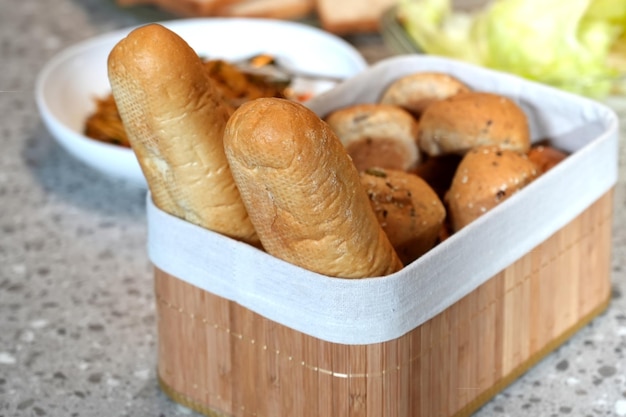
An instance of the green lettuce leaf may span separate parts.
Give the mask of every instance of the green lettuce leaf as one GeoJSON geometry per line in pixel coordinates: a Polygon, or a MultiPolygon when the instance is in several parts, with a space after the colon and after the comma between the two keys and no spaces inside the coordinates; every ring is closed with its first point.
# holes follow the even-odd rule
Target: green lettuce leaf
{"type": "Polygon", "coordinates": [[[619,59],[623,51],[619,45],[626,45],[626,0],[494,0],[488,5],[472,14],[453,11],[449,0],[400,0],[398,12],[407,32],[426,53],[447,56],[475,63],[515,74],[582,94],[599,97],[609,93],[614,79],[626,63],[619,59]]]}

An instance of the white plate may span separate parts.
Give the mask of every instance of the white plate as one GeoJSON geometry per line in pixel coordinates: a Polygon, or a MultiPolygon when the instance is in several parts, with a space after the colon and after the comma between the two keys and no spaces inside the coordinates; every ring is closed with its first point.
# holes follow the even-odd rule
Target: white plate
{"type": "MultiPolygon", "coordinates": [[[[73,156],[101,172],[139,186],[146,187],[145,180],[135,156],[130,149],[90,139],[82,134],[85,119],[95,108],[95,97],[105,97],[110,91],[106,61],[111,49],[134,28],[128,28],[89,39],[66,49],[56,55],[43,67],[38,76],[35,89],[35,98],[43,121],[54,138],[73,156]]],[[[344,40],[314,27],[294,22],[251,18],[198,18],[159,22],[184,38],[198,54],[205,57],[235,60],[261,52],[265,52],[282,57],[297,69],[348,78],[367,68],[366,62],[356,49],[344,40]]],[[[331,83],[317,84],[315,94],[331,88],[331,83]]]]}

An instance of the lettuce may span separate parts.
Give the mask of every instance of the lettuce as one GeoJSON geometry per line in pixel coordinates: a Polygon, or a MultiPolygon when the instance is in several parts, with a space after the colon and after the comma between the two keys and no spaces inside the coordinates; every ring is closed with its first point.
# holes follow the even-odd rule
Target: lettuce
{"type": "Polygon", "coordinates": [[[626,71],[622,53],[626,48],[626,0],[496,0],[474,13],[453,11],[449,0],[399,0],[398,15],[407,32],[426,53],[447,56],[479,64],[557,86],[578,93],[598,97],[608,94],[612,86],[612,81],[618,73],[626,71]]]}

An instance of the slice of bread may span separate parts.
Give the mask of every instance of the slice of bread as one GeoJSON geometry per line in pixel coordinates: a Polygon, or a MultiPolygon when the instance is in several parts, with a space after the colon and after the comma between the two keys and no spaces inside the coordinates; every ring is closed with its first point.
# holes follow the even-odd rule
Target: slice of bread
{"type": "Polygon", "coordinates": [[[219,8],[216,11],[216,15],[224,16],[243,17],[253,17],[283,19],[296,19],[304,17],[312,13],[315,7],[315,0],[245,0],[234,2],[219,8]]]}
{"type": "Polygon", "coordinates": [[[396,4],[397,0],[346,1],[330,0],[316,0],[317,6],[317,12],[321,26],[326,30],[338,34],[375,32],[379,30],[380,18],[385,11],[396,4]]]}
{"type": "Polygon", "coordinates": [[[235,3],[241,2],[243,0],[116,0],[117,4],[123,7],[128,7],[142,5],[149,5],[157,7],[165,11],[181,16],[191,17],[214,16],[217,9],[228,6],[235,3]]]}
{"type": "Polygon", "coordinates": [[[117,4],[124,7],[139,5],[151,5],[177,15],[190,17],[201,16],[251,17],[285,19],[296,19],[304,17],[312,13],[315,8],[315,0],[117,0],[117,4]]]}

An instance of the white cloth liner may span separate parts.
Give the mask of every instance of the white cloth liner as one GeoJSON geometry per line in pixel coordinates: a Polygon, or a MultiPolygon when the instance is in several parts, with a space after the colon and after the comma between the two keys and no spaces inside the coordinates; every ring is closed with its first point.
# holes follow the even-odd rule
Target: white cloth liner
{"type": "Polygon", "coordinates": [[[442,58],[414,55],[385,60],[307,104],[322,117],[331,109],[354,103],[375,101],[388,82],[402,75],[419,71],[442,71],[457,76],[476,89],[504,94],[521,104],[530,117],[533,140],[548,138],[557,146],[574,153],[546,174],[399,272],[389,276],[356,280],[331,278],[288,264],[257,249],[178,219],[156,208],[148,195],[148,252],[155,266],[202,289],[235,302],[269,319],[304,333],[330,342],[353,345],[379,343],[400,337],[444,310],[532,249],[574,218],[613,186],[617,180],[618,130],[616,115],[607,107],[596,102],[504,74],[442,58]]]}

